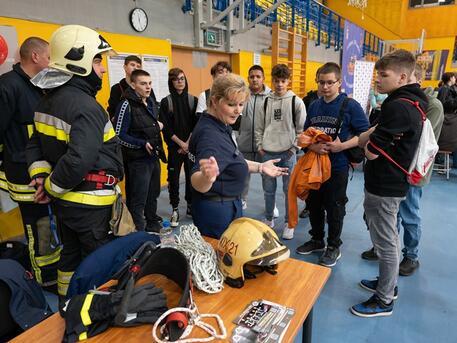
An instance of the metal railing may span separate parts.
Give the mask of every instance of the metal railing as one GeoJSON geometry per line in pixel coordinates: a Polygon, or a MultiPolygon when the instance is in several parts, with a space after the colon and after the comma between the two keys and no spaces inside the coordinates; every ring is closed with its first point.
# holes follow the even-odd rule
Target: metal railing
{"type": "MultiPolygon", "coordinates": [[[[327,48],[333,47],[336,52],[343,47],[344,31],[344,18],[330,9],[313,0],[287,0],[263,19],[259,23],[269,27],[275,22],[279,22],[282,29],[288,29],[292,27],[299,33],[308,33],[308,37],[316,42],[316,46],[323,45],[327,48]]],[[[234,11],[234,15],[237,17],[244,12],[244,16],[245,20],[252,21],[261,15],[269,8],[275,4],[277,0],[244,0],[244,11],[241,11],[238,6],[234,11]]],[[[382,51],[382,41],[376,36],[369,32],[365,31],[364,55],[368,53],[380,56],[382,51]]],[[[207,0],[212,2],[213,9],[217,11],[222,11],[228,7],[229,0],[207,0]]],[[[185,0],[182,10],[185,12],[192,11],[192,0],[185,0]]]]}

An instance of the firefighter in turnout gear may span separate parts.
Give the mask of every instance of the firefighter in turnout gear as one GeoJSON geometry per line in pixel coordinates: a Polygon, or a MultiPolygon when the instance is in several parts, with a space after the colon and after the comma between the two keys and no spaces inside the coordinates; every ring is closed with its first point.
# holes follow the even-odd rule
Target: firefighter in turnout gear
{"type": "MultiPolygon", "coordinates": [[[[18,203],[27,240],[31,267],[37,281],[44,286],[50,286],[55,285],[57,277],[57,264],[60,250],[55,241],[51,243],[51,224],[48,205],[34,203],[35,188],[30,185],[31,181],[28,173],[25,152],[27,143],[33,131],[33,121],[34,111],[43,94],[43,90],[33,85],[29,80],[49,65],[49,43],[39,37],[28,37],[20,47],[20,62],[14,65],[12,70],[0,76],[0,141],[2,154],[1,158],[0,188],[9,193],[11,199],[18,203]]],[[[53,225],[54,233],[57,238],[55,225],[53,225]]]]}
{"type": "Polygon", "coordinates": [[[68,25],[60,28],[52,35],[50,45],[50,69],[37,76],[33,81],[43,87],[52,87],[36,108],[34,120],[34,132],[27,149],[27,159],[30,177],[36,181],[35,201],[41,203],[53,201],[63,247],[58,267],[58,289],[61,301],[66,294],[71,277],[82,260],[98,247],[108,242],[113,238],[109,225],[112,212],[112,205],[116,198],[118,180],[124,176],[120,146],[107,113],[95,99],[96,92],[101,88],[103,75],[106,71],[102,64],[102,54],[109,52],[113,49],[103,37],[91,29],[77,25],[68,25]]]}

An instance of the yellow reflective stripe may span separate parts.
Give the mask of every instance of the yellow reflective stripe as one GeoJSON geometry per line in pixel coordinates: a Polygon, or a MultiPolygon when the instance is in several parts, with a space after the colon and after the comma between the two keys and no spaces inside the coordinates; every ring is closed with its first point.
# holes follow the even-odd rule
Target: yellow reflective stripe
{"type": "Polygon", "coordinates": [[[79,341],[86,340],[88,338],[87,333],[88,332],[84,332],[80,334],[78,338],[79,341]]]}
{"type": "Polygon", "coordinates": [[[0,152],[3,152],[4,146],[3,144],[0,144],[0,152]]]}
{"type": "Polygon", "coordinates": [[[56,251],[49,255],[45,255],[36,257],[36,259],[37,265],[41,267],[45,266],[50,265],[59,261],[60,257],[61,248],[60,248],[56,250],[56,251]]]}
{"type": "Polygon", "coordinates": [[[106,134],[105,132],[104,134],[103,141],[106,142],[116,136],[114,129],[112,127],[111,125],[111,127],[106,134]]]}
{"type": "Polygon", "coordinates": [[[57,282],[58,286],[58,291],[59,295],[65,296],[67,293],[70,281],[74,273],[74,271],[66,272],[59,270],[58,271],[58,278],[57,282]]]}
{"type": "Polygon", "coordinates": [[[34,200],[34,194],[20,194],[13,192],[10,190],[8,190],[11,198],[12,198],[12,200],[20,202],[21,201],[33,202],[34,200]]]}
{"type": "Polygon", "coordinates": [[[10,190],[8,188],[5,172],[4,171],[0,171],[0,189],[2,189],[6,191],[10,190]]]}
{"type": "Polygon", "coordinates": [[[31,225],[26,224],[26,230],[28,238],[28,245],[29,255],[31,263],[32,268],[36,279],[39,284],[42,284],[41,270],[40,269],[36,262],[35,258],[34,243],[34,238],[32,229],[31,225]]]}
{"type": "Polygon", "coordinates": [[[35,193],[36,189],[32,187],[27,184],[15,184],[9,181],[7,181],[7,182],[9,189],[15,192],[24,193],[35,193]]]}
{"type": "Polygon", "coordinates": [[[50,176],[45,179],[44,187],[47,192],[52,196],[56,198],[60,198],[61,197],[63,193],[59,193],[54,191],[52,187],[53,184],[52,183],[50,180],[51,177],[50,176]]]}
{"type": "Polygon", "coordinates": [[[78,192],[68,192],[59,198],[59,199],[75,203],[98,206],[104,206],[111,205],[115,202],[116,198],[116,194],[108,195],[96,195],[86,194],[78,192]]]}
{"type": "Polygon", "coordinates": [[[57,128],[54,126],[39,122],[35,122],[35,127],[37,131],[38,132],[43,134],[47,136],[55,137],[58,140],[68,143],[70,135],[68,134],[62,129],[57,128]]]}
{"type": "Polygon", "coordinates": [[[28,126],[27,124],[28,137],[30,138],[32,135],[34,131],[34,126],[33,124],[29,124],[28,126]]]}
{"type": "Polygon", "coordinates": [[[46,161],[42,160],[38,161],[36,161],[31,164],[28,169],[29,174],[31,178],[39,174],[46,173],[46,174],[50,174],[52,169],[50,164],[46,161]]]}
{"type": "Polygon", "coordinates": [[[84,301],[83,305],[81,309],[80,315],[82,322],[85,326],[89,326],[92,322],[89,314],[89,310],[91,305],[92,299],[93,301],[94,294],[90,293],[88,293],[84,301]]]}

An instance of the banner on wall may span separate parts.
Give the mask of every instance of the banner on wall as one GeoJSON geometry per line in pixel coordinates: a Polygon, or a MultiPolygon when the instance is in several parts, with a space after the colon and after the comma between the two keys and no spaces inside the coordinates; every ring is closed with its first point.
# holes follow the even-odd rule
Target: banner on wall
{"type": "Polygon", "coordinates": [[[357,100],[367,114],[368,112],[368,108],[369,96],[375,63],[370,61],[355,61],[354,74],[353,99],[357,100]]]}
{"type": "Polygon", "coordinates": [[[358,26],[346,20],[344,30],[344,36],[342,60],[342,91],[346,93],[350,96],[353,94],[354,80],[354,76],[355,62],[362,59],[363,57],[364,30],[358,26]]]}
{"type": "MultiPolygon", "coordinates": [[[[168,57],[166,56],[138,55],[142,59],[143,69],[151,75],[153,89],[157,99],[160,103],[160,100],[169,94],[168,83],[168,72],[169,68],[168,57]]],[[[124,61],[127,56],[132,55],[131,53],[120,53],[117,55],[108,57],[108,69],[109,83],[111,87],[125,77],[124,66],[124,61]]]]}
{"type": "Polygon", "coordinates": [[[422,74],[424,80],[440,80],[444,71],[445,73],[446,64],[449,54],[449,50],[424,50],[417,58],[417,63],[420,64],[423,70],[423,76],[422,74]]]}

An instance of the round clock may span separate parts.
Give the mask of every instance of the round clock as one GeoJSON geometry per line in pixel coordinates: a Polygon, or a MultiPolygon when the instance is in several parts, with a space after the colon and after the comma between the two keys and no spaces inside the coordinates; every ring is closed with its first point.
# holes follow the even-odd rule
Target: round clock
{"type": "Polygon", "coordinates": [[[147,28],[148,22],[148,18],[146,12],[141,8],[134,8],[130,13],[129,17],[131,26],[132,26],[134,30],[138,32],[142,32],[147,28]]]}

